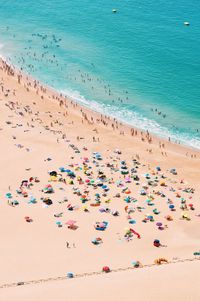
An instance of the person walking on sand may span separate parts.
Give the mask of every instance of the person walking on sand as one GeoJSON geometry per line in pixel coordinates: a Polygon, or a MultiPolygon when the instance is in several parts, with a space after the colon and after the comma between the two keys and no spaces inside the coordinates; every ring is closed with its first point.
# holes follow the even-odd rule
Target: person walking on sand
{"type": "Polygon", "coordinates": [[[69,248],[70,248],[70,245],[68,241],[66,243],[66,247],[69,248]]]}

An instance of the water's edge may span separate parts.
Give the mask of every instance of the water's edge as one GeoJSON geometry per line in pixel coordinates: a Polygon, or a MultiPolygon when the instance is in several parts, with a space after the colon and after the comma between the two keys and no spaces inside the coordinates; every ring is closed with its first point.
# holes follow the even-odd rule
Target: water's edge
{"type": "MultiPolygon", "coordinates": [[[[135,112],[129,112],[135,115],[137,124],[129,122],[123,118],[123,110],[114,112],[110,113],[108,111],[108,106],[102,104],[102,105],[94,101],[87,100],[84,96],[80,95],[78,91],[73,91],[59,90],[39,80],[33,76],[29,73],[20,70],[20,67],[13,64],[11,58],[7,58],[0,54],[0,59],[5,62],[9,65],[18,73],[20,73],[27,77],[32,81],[37,80],[40,84],[42,86],[55,93],[59,95],[61,94],[67,98],[67,100],[77,103],[88,110],[95,113],[100,114],[114,118],[121,122],[126,126],[140,130],[147,131],[154,136],[162,139],[166,141],[170,138],[171,143],[178,144],[183,146],[187,148],[199,151],[200,149],[200,145],[193,145],[180,140],[180,137],[176,136],[169,132],[167,128],[162,127],[154,121],[146,119],[147,123],[143,125],[143,119],[140,118],[139,114],[135,112]],[[148,124],[149,121],[152,125],[154,122],[155,131],[152,131],[148,124]],[[120,119],[120,115],[116,113],[120,113],[121,117],[120,119]]],[[[114,109],[110,107],[111,111],[114,109]]]]}

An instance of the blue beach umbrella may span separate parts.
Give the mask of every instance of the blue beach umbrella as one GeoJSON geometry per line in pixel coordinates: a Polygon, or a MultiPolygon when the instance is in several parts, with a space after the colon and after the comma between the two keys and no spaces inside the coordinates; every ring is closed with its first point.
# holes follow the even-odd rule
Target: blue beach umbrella
{"type": "Polygon", "coordinates": [[[124,200],[126,203],[130,203],[130,197],[129,196],[124,199],[124,200]]]}
{"type": "Polygon", "coordinates": [[[67,278],[74,278],[74,274],[72,272],[68,272],[67,274],[67,278]]]}
{"type": "Polygon", "coordinates": [[[60,227],[62,226],[62,223],[59,221],[57,221],[56,224],[59,228],[60,227]]]}
{"type": "Polygon", "coordinates": [[[10,193],[6,193],[6,198],[11,199],[12,198],[12,194],[10,193]]]}
{"type": "Polygon", "coordinates": [[[136,221],[132,219],[129,221],[129,224],[136,224],[136,221]]]}

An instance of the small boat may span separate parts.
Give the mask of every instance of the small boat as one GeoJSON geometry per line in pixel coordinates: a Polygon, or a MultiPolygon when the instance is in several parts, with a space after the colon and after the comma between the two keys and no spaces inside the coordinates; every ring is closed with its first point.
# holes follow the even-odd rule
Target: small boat
{"type": "Polygon", "coordinates": [[[118,11],[116,9],[112,9],[112,12],[115,13],[118,11]]]}
{"type": "Polygon", "coordinates": [[[189,26],[190,24],[190,23],[186,21],[187,22],[184,22],[185,27],[186,26],[189,26]]]}

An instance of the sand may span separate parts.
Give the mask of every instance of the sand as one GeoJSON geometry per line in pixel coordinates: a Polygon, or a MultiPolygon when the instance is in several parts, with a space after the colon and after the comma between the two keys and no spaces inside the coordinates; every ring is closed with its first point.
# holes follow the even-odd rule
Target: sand
{"type": "MultiPolygon", "coordinates": [[[[158,138],[135,129],[134,136],[129,127],[85,108],[64,98],[25,75],[19,76],[17,69],[11,76],[12,70],[1,61],[0,77],[1,81],[0,97],[1,115],[0,122],[1,152],[0,163],[1,169],[0,180],[1,184],[0,193],[0,229],[1,233],[0,260],[1,271],[0,278],[0,286],[9,283],[66,276],[67,272],[80,273],[100,271],[105,264],[114,269],[130,267],[133,260],[138,260],[143,264],[152,264],[156,258],[163,257],[170,261],[181,259],[194,258],[193,253],[199,250],[200,233],[198,228],[200,219],[199,188],[199,173],[200,167],[199,152],[158,138]],[[132,181],[126,185],[131,191],[131,196],[136,198],[141,206],[145,207],[144,212],[135,211],[132,217],[137,221],[136,225],[129,225],[124,206],[134,206],[123,201],[126,195],[122,195],[120,199],[112,197],[121,190],[111,183],[108,196],[102,199],[102,206],[119,211],[119,218],[107,213],[100,213],[98,209],[88,204],[94,202],[96,190],[86,185],[90,201],[86,204],[90,212],[85,212],[78,196],[73,194],[72,185],[56,182],[50,182],[55,190],[55,194],[49,195],[53,201],[53,206],[44,207],[40,199],[45,194],[41,191],[50,179],[48,172],[70,164],[77,164],[82,167],[83,158],[87,157],[94,173],[92,177],[96,177],[98,169],[92,161],[92,152],[101,152],[103,159],[99,164],[101,168],[114,183],[118,180],[124,181],[123,176],[110,170],[105,164],[114,162],[120,168],[120,160],[125,160],[129,169],[133,167],[133,158],[140,162],[138,173],[140,177],[140,187],[132,181]],[[160,166],[162,172],[158,172],[159,180],[162,173],[166,175],[166,187],[156,186],[155,190],[162,190],[175,203],[176,211],[171,213],[162,197],[155,195],[156,208],[162,213],[155,217],[155,222],[142,222],[146,213],[152,214],[153,207],[147,207],[144,197],[139,195],[142,184],[146,182],[144,173],[156,173],[156,166],[160,166]],[[29,193],[28,199],[32,194],[37,200],[37,204],[27,204],[29,200],[15,194],[22,180],[38,177],[40,182],[34,184],[29,193]],[[193,203],[195,210],[187,210],[190,221],[181,219],[180,199],[175,197],[177,191],[188,203],[193,203]],[[140,240],[134,236],[129,243],[124,238],[125,228],[130,226],[142,235],[140,240]],[[104,220],[110,222],[107,230],[100,233],[94,229],[94,222],[104,220]],[[11,192],[14,198],[19,200],[19,206],[9,206],[5,194],[11,192]],[[67,228],[65,222],[71,218],[77,221],[78,229],[73,231],[67,228]],[[101,236],[104,243],[96,247],[90,242],[96,236],[101,236]],[[154,224],[159,221],[169,226],[160,232],[154,224]],[[160,239],[164,247],[158,248],[153,247],[153,239],[160,239]],[[196,193],[190,194],[182,191],[186,187],[193,187],[196,193]],[[69,203],[80,207],[72,212],[66,209],[69,203]],[[173,222],[167,222],[164,217],[167,213],[173,215],[173,222]],[[176,168],[178,175],[173,175],[168,171],[172,168],[176,168]],[[30,216],[33,222],[27,223],[23,217],[30,216]],[[74,151],[70,144],[76,145],[80,153],[74,151]],[[63,216],[59,219],[53,215],[63,212],[63,216]],[[64,227],[58,227],[55,221],[61,221],[64,227]],[[58,203],[65,197],[69,200],[64,203],[58,203]],[[121,150],[121,155],[114,152],[116,148],[121,150]],[[110,205],[104,201],[111,198],[110,205]],[[172,186],[176,191],[169,191],[172,186]],[[66,248],[68,241],[70,248],[66,248]]],[[[197,280],[199,276],[199,261],[195,261],[137,270],[70,280],[20,287],[2,288],[0,294],[1,300],[21,300],[29,298],[31,300],[55,300],[58,296],[61,301],[69,298],[87,300],[107,298],[118,300],[131,298],[133,290],[138,300],[149,300],[147,294],[157,300],[199,300],[197,280]],[[160,275],[162,275],[162,284],[160,284],[160,275]],[[188,286],[188,279],[192,281],[188,286]]],[[[77,174],[85,179],[88,177],[79,170],[77,174]]]]}
{"type": "Polygon", "coordinates": [[[58,300],[62,301],[71,299],[74,300],[115,300],[117,301],[135,299],[139,301],[160,300],[166,301],[171,300],[179,300],[198,301],[200,297],[200,293],[198,289],[199,281],[198,277],[193,275],[199,273],[200,264],[192,263],[182,263],[182,264],[157,267],[153,269],[140,270],[125,272],[96,276],[89,278],[84,278],[38,284],[37,286],[30,286],[18,287],[11,289],[6,289],[0,292],[0,296],[4,301],[19,300],[23,301],[28,299],[31,301],[36,301],[50,300],[48,301],[58,300]],[[192,277],[193,281],[189,281],[192,277]]]}

